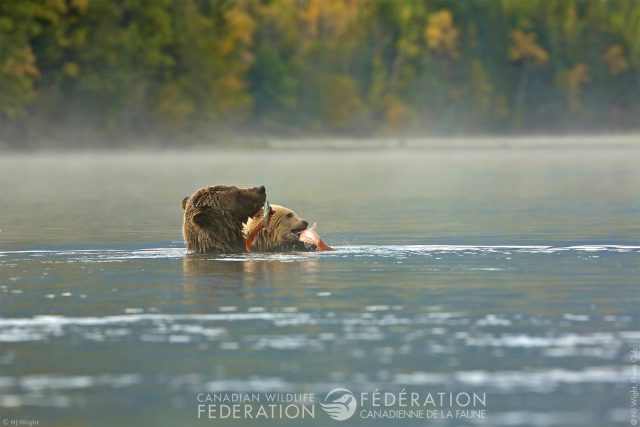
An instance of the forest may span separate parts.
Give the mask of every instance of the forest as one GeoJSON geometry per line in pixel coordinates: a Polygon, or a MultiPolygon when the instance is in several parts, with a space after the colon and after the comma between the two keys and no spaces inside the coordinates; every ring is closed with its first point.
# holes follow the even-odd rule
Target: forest
{"type": "Polygon", "coordinates": [[[126,145],[135,140],[179,144],[194,140],[212,144],[228,135],[299,137],[307,135],[360,137],[383,136],[517,135],[634,132],[640,129],[640,0],[405,0],[1,0],[0,7],[0,143],[10,147],[86,145],[101,141],[108,146],[126,145]]]}

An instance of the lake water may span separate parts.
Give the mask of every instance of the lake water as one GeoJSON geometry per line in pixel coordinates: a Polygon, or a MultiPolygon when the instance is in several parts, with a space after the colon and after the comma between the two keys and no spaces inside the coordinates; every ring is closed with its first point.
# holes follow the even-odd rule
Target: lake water
{"type": "MultiPolygon", "coordinates": [[[[460,150],[199,152],[0,155],[0,418],[38,420],[40,426],[127,426],[227,425],[229,420],[198,418],[198,393],[315,393],[319,402],[332,388],[345,387],[353,392],[486,393],[485,419],[361,419],[359,410],[345,425],[629,426],[632,370],[631,350],[640,345],[640,286],[640,151],[632,149],[500,150],[460,150]],[[266,185],[270,202],[286,205],[317,226],[320,234],[337,252],[313,253],[185,256],[181,235],[181,199],[201,186],[224,183],[242,186],[266,185]]],[[[231,425],[336,425],[318,406],[314,417],[294,421],[237,419],[231,425]]]]}

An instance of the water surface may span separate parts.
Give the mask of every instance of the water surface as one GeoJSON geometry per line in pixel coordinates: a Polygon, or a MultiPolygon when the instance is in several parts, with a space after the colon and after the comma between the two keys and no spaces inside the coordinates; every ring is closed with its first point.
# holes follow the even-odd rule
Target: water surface
{"type": "MultiPolygon", "coordinates": [[[[212,425],[216,421],[196,419],[196,394],[226,391],[324,393],[339,386],[355,391],[402,390],[487,393],[486,420],[447,420],[435,425],[548,426],[612,426],[629,424],[630,350],[639,345],[640,161],[638,150],[427,150],[312,152],[242,152],[2,155],[0,168],[0,416],[40,420],[40,425],[212,425]],[[286,205],[311,222],[336,252],[314,253],[185,256],[180,234],[181,217],[180,200],[200,186],[223,183],[245,186],[266,185],[271,202],[286,205]]],[[[294,425],[330,425],[336,422],[319,413],[315,420],[296,421],[294,425]]],[[[349,423],[391,425],[394,421],[360,421],[353,417],[349,423]]],[[[234,425],[265,425],[237,420],[234,425]]]]}

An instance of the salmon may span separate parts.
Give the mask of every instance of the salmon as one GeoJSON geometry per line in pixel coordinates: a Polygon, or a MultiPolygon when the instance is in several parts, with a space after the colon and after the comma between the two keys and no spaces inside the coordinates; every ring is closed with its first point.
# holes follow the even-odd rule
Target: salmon
{"type": "Polygon", "coordinates": [[[315,230],[316,226],[316,222],[312,226],[307,228],[301,232],[299,237],[299,241],[316,246],[317,250],[322,251],[334,251],[335,249],[328,246],[323,241],[315,230]]]}
{"type": "Polygon", "coordinates": [[[268,200],[266,200],[263,209],[263,218],[259,225],[254,228],[247,237],[246,242],[246,246],[245,248],[247,252],[251,252],[251,245],[257,234],[263,229],[270,231],[270,221],[272,216],[275,212],[271,206],[268,200]]]}

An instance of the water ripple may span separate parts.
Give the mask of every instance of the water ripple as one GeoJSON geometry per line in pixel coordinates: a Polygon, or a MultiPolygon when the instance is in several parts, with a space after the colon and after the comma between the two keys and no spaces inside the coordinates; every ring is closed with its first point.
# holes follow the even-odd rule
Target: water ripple
{"type": "MultiPolygon", "coordinates": [[[[255,261],[278,261],[283,262],[307,259],[313,257],[324,257],[331,258],[348,256],[389,257],[400,259],[411,256],[430,256],[438,254],[456,254],[465,255],[498,254],[511,255],[515,253],[537,254],[570,253],[594,253],[598,252],[613,253],[640,253],[640,246],[622,245],[586,245],[564,246],[528,245],[498,245],[494,246],[474,245],[348,245],[346,246],[335,246],[336,251],[332,252],[253,253],[249,254],[200,255],[212,260],[236,262],[255,261]]],[[[0,251],[0,257],[5,257],[9,259],[32,259],[45,258],[50,262],[62,259],[66,262],[119,262],[138,259],[172,259],[185,257],[186,253],[184,248],[169,247],[126,250],[122,249],[92,249],[52,250],[0,251]]]]}

